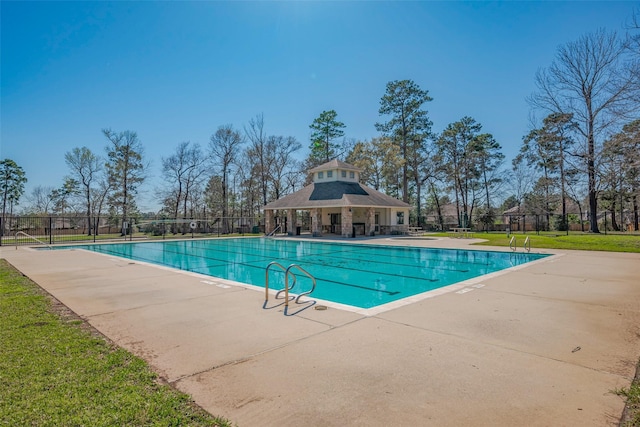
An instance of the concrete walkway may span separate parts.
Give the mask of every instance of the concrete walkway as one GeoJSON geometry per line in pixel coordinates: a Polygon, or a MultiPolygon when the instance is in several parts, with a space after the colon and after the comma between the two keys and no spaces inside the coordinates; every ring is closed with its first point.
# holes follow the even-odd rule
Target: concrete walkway
{"type": "MultiPolygon", "coordinates": [[[[216,279],[82,251],[37,251],[25,248],[2,247],[0,255],[115,342],[148,360],[161,375],[213,414],[229,418],[240,426],[452,426],[471,425],[592,426],[617,425],[625,404],[612,390],[630,385],[640,353],[640,254],[567,251],[552,251],[560,255],[481,281],[476,286],[446,293],[370,316],[331,307],[324,311],[309,309],[287,318],[280,307],[262,309],[264,293],[216,279]]],[[[368,243],[431,246],[463,246],[471,241],[440,239],[380,239],[368,243]]]]}

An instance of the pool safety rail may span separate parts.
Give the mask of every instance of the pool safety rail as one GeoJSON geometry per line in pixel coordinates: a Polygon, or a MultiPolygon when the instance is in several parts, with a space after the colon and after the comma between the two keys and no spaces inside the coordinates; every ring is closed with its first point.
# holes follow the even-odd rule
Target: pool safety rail
{"type": "Polygon", "coordinates": [[[17,231],[14,237],[14,239],[16,243],[15,249],[16,247],[16,251],[18,247],[17,241],[18,243],[18,235],[22,235],[35,241],[50,248],[51,250],[51,245],[45,242],[41,241],[41,240],[22,231],[17,231]]]}
{"type": "MultiPolygon", "coordinates": [[[[510,249],[515,252],[517,249],[517,244],[516,237],[515,235],[511,237],[509,244],[510,249]]],[[[531,248],[530,236],[527,236],[524,241],[523,248],[526,252],[530,252],[531,248]]]]}
{"type": "Polygon", "coordinates": [[[283,292],[284,294],[284,303],[285,305],[284,314],[287,315],[289,304],[289,292],[293,289],[297,282],[297,275],[291,270],[295,270],[307,276],[312,282],[312,286],[310,290],[298,294],[294,301],[298,304],[301,303],[300,298],[310,294],[315,290],[316,284],[316,279],[298,264],[291,264],[286,268],[275,260],[267,265],[265,272],[265,299],[264,308],[269,300],[269,271],[272,266],[279,268],[285,273],[284,288],[276,293],[275,298],[278,299],[283,292]],[[289,278],[292,277],[291,286],[289,278]]]}
{"type": "Polygon", "coordinates": [[[266,237],[273,237],[275,235],[277,231],[278,231],[283,227],[280,225],[278,225],[273,231],[266,235],[266,237]]]}

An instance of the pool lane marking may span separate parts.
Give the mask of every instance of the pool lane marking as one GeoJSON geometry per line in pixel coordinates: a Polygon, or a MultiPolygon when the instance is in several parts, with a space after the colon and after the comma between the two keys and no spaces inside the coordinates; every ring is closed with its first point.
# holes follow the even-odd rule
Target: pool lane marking
{"type": "MultiPolygon", "coordinates": [[[[293,263],[300,259],[296,248],[291,248],[285,244],[278,249],[270,249],[265,251],[255,245],[258,240],[254,239],[226,239],[220,240],[168,242],[173,246],[186,247],[187,242],[192,247],[207,252],[215,249],[219,252],[238,254],[238,249],[262,250],[264,255],[251,254],[247,256],[266,259],[283,259],[283,254],[294,259],[293,263]],[[210,247],[213,242],[215,247],[210,247]],[[222,246],[226,250],[220,250],[222,246]]],[[[323,247],[340,248],[340,250],[331,249],[319,251],[315,250],[305,254],[305,256],[317,256],[330,255],[332,259],[347,259],[353,262],[354,258],[338,257],[336,253],[358,253],[363,255],[367,252],[375,251],[379,249],[388,251],[389,247],[374,245],[363,246],[350,243],[322,242],[310,242],[315,247],[323,247]]],[[[470,269],[457,269],[444,266],[433,266],[422,263],[394,263],[386,262],[387,265],[405,266],[413,269],[417,268],[424,269],[451,271],[462,273],[470,273],[470,269]]],[[[421,254],[438,252],[442,253],[461,252],[469,254],[476,252],[465,250],[451,250],[415,248],[396,247],[392,249],[402,253],[421,254]]],[[[470,261],[454,259],[455,264],[470,264],[474,266],[479,266],[489,264],[475,259],[470,261]]],[[[415,256],[394,256],[394,258],[401,258],[416,261],[415,256]]],[[[437,258],[429,257],[417,261],[428,262],[437,258]]],[[[344,268],[337,265],[327,263],[336,268],[344,268]]],[[[228,260],[219,260],[224,263],[228,263],[228,260]]],[[[259,259],[255,261],[244,261],[247,262],[259,262],[259,259]]],[[[209,257],[201,257],[211,259],[220,259],[209,257]]],[[[501,268],[509,268],[508,265],[501,268]]]]}
{"type": "MultiPolygon", "coordinates": [[[[391,296],[396,295],[402,293],[399,291],[393,291],[383,290],[371,287],[361,285],[357,285],[345,282],[328,279],[324,278],[321,276],[314,276],[315,279],[319,281],[334,283],[339,285],[344,286],[362,289],[387,294],[391,296]]],[[[247,264],[233,263],[235,264],[239,264],[249,268],[264,270],[264,266],[251,265],[247,264]]],[[[192,271],[201,274],[208,274],[202,271],[194,270],[192,271]]],[[[283,272],[278,270],[272,271],[277,274],[284,274],[283,272]]],[[[430,281],[427,279],[418,279],[421,280],[430,281]]],[[[364,271],[363,269],[358,271],[364,271]]],[[[264,288],[264,286],[261,287],[264,288]]]]}
{"type": "MultiPolygon", "coordinates": [[[[265,267],[250,264],[245,262],[237,262],[205,256],[191,254],[190,256],[194,256],[197,258],[214,260],[219,261],[224,264],[206,265],[206,268],[227,266],[228,264],[241,265],[250,268],[257,268],[261,270],[265,267]]],[[[374,288],[350,284],[345,282],[341,282],[329,279],[325,279],[318,277],[317,279],[345,286],[359,288],[371,291],[385,293],[389,295],[396,295],[400,293],[399,291],[387,291],[374,288]]],[[[186,253],[173,250],[166,250],[166,246],[178,249],[178,245],[186,248],[187,245],[183,244],[179,245],[180,242],[166,242],[170,244],[160,248],[148,248],[157,252],[162,251],[182,255],[186,255],[186,253]]],[[[146,258],[135,254],[135,259],[142,261],[158,264],[161,261],[146,258]]],[[[333,268],[346,270],[366,272],[370,272],[369,270],[350,268],[335,265],[331,265],[333,268]]],[[[439,279],[425,279],[424,277],[408,276],[404,275],[403,277],[423,281],[428,281],[435,282],[439,279]]],[[[202,274],[208,274],[198,271],[203,268],[202,266],[197,266],[198,270],[194,268],[189,268],[182,271],[194,272],[202,274]]],[[[208,254],[212,248],[205,248],[200,245],[196,245],[196,248],[199,249],[208,254]]],[[[374,272],[377,274],[394,277],[399,277],[399,275],[395,274],[380,272],[374,272]]],[[[426,268],[423,266],[413,266],[405,264],[398,264],[414,268],[426,268]]],[[[122,256],[122,254],[106,250],[105,252],[111,254],[117,254],[118,256],[122,256]]],[[[325,264],[315,262],[311,263],[307,262],[307,264],[321,265],[327,265],[325,264]]],[[[181,270],[183,269],[177,266],[169,265],[169,266],[181,270]]],[[[260,258],[260,255],[252,255],[250,256],[260,258]]],[[[270,258],[268,257],[262,256],[263,260],[270,258]]],[[[229,253],[236,253],[238,252],[222,251],[229,253]]],[[[191,243],[191,241],[186,241],[183,243],[191,243]]],[[[286,250],[283,252],[294,252],[292,251],[286,250]]],[[[252,261],[253,262],[260,262],[260,260],[252,261]]],[[[162,261],[164,266],[166,261],[162,261]]],[[[222,277],[220,279],[229,280],[222,277]]],[[[206,243],[198,241],[197,243],[206,243]]],[[[433,269],[438,267],[429,267],[433,269]]],[[[470,289],[467,292],[474,289],[470,289]]]]}
{"type": "MultiPolygon", "coordinates": [[[[191,256],[219,261],[225,263],[231,262],[235,264],[246,265],[252,263],[270,260],[275,260],[286,259],[290,262],[294,263],[315,264],[309,262],[307,258],[303,258],[294,250],[285,247],[285,251],[276,251],[274,250],[262,255],[256,254],[246,255],[256,260],[246,260],[243,262],[234,262],[227,259],[221,259],[208,256],[203,256],[196,254],[190,254],[191,256]]],[[[457,269],[444,266],[433,266],[415,263],[411,264],[407,263],[384,262],[387,265],[407,267],[411,269],[424,269],[450,271],[462,273],[469,273],[470,269],[457,269]]],[[[324,251],[317,251],[319,252],[303,254],[303,256],[308,257],[312,256],[321,257],[325,256],[332,260],[345,260],[354,261],[354,258],[342,257],[336,256],[336,252],[324,251]]],[[[207,252],[217,249],[216,252],[222,252],[230,254],[236,254],[242,251],[222,250],[218,248],[207,248],[199,245],[197,248],[207,252]]],[[[321,265],[328,265],[335,268],[347,268],[330,262],[326,262],[321,265]]],[[[439,280],[435,279],[425,279],[422,277],[410,276],[406,276],[434,282],[439,280]]],[[[376,261],[371,261],[364,259],[355,259],[355,261],[366,261],[376,263],[376,261]]],[[[168,251],[167,252],[184,255],[184,252],[168,251]]],[[[240,249],[247,248],[241,245],[237,245],[235,249],[240,249]]],[[[371,270],[366,270],[351,268],[356,271],[364,271],[368,272],[371,270]]],[[[416,259],[412,257],[399,257],[407,259],[416,259]]],[[[225,249],[229,249],[229,245],[225,245],[225,249]]],[[[347,253],[350,251],[341,251],[347,253]]],[[[473,265],[479,265],[477,262],[473,265]]]]}
{"type": "MultiPolygon", "coordinates": [[[[432,248],[410,247],[395,246],[373,245],[360,245],[352,243],[324,242],[313,242],[314,244],[338,247],[341,249],[328,252],[332,254],[339,253],[362,253],[380,250],[387,250],[390,248],[402,253],[409,253],[413,254],[418,253],[424,254],[427,253],[431,254],[436,252],[441,253],[463,252],[469,254],[477,254],[477,251],[473,251],[466,249],[450,249],[432,248]]],[[[477,265],[483,263],[476,260],[461,260],[453,259],[457,264],[468,264],[477,265]]],[[[414,260],[415,256],[401,256],[399,255],[395,257],[414,260]]],[[[510,252],[480,251],[483,253],[489,252],[502,254],[507,253],[514,255],[510,252]]],[[[439,258],[433,257],[427,257],[426,261],[436,260],[439,258]]],[[[295,252],[295,250],[288,251],[286,252],[295,252]]]]}
{"type": "MultiPolygon", "coordinates": [[[[310,251],[304,254],[306,256],[315,256],[330,255],[334,258],[351,259],[351,258],[338,256],[337,254],[342,254],[357,253],[366,258],[366,253],[378,250],[387,250],[391,249],[402,253],[421,254],[439,252],[450,253],[453,251],[461,251],[467,253],[473,253],[473,251],[463,250],[447,250],[428,248],[409,248],[393,246],[388,246],[370,245],[364,246],[347,243],[317,242],[309,242],[315,245],[322,246],[331,246],[332,248],[310,251]],[[340,248],[339,250],[331,249],[336,247],[340,248]]],[[[193,246],[206,251],[215,249],[219,252],[238,253],[237,248],[256,250],[256,245],[252,245],[247,239],[229,239],[218,246],[218,241],[194,241],[193,246]],[[215,243],[217,247],[206,247],[207,243],[215,243]]],[[[267,254],[274,253],[276,258],[282,258],[283,253],[289,256],[299,257],[298,252],[296,248],[291,248],[283,245],[279,250],[274,248],[266,250],[259,248],[262,252],[265,258],[271,258],[267,254]]],[[[478,265],[482,263],[471,260],[451,260],[458,264],[467,264],[478,265]]],[[[397,255],[393,258],[415,260],[415,256],[405,256],[397,255]]],[[[469,270],[454,269],[443,267],[439,268],[448,271],[468,272],[469,270]]],[[[437,257],[430,256],[419,261],[426,261],[437,260],[437,257]]],[[[395,265],[411,265],[402,263],[388,263],[395,265]]],[[[423,265],[422,266],[426,268],[438,268],[423,265]]],[[[295,241],[295,243],[300,243],[300,241],[295,241]]]]}
{"type": "Polygon", "coordinates": [[[363,289],[380,293],[384,293],[391,296],[396,295],[402,293],[399,291],[388,291],[360,285],[351,284],[343,282],[336,281],[328,279],[316,278],[317,280],[321,280],[326,282],[337,283],[335,284],[351,287],[363,289]]]}
{"type": "MultiPolygon", "coordinates": [[[[180,247],[185,248],[194,246],[209,255],[211,248],[204,248],[202,244],[207,242],[198,241],[196,246],[190,241],[184,242],[169,242],[162,247],[156,248],[147,248],[152,250],[172,253],[180,255],[186,255],[186,253],[173,250],[165,250],[167,246],[177,249],[180,247]],[[192,243],[187,246],[186,243],[192,243]]],[[[218,261],[222,264],[205,264],[204,268],[207,270],[218,267],[225,267],[229,264],[245,266],[249,268],[257,268],[261,269],[265,267],[253,265],[247,262],[236,262],[225,259],[214,258],[209,256],[204,256],[193,254],[189,255],[201,259],[218,261]]],[[[305,265],[309,264],[322,266],[329,265],[334,268],[338,269],[365,272],[370,274],[370,270],[361,269],[350,267],[345,267],[329,263],[311,262],[305,259],[305,265]]],[[[403,275],[402,277],[422,281],[426,281],[434,283],[439,279],[429,279],[417,276],[403,275]]],[[[137,256],[139,260],[166,265],[166,261],[160,261],[138,255],[137,256]]],[[[422,265],[394,264],[399,265],[406,266],[412,269],[418,269],[423,268],[436,269],[439,267],[427,267],[422,265]]],[[[199,272],[203,275],[203,266],[189,266],[185,271],[199,272]]],[[[345,282],[340,282],[317,277],[317,279],[338,284],[342,284],[346,286],[359,287],[345,282]]],[[[381,275],[391,277],[399,277],[399,274],[388,273],[376,271],[375,273],[381,275]]],[[[390,295],[394,295],[401,292],[392,293],[372,288],[362,287],[364,289],[373,290],[377,292],[385,292],[390,295]]],[[[260,255],[252,255],[250,256],[258,258],[252,263],[261,262],[260,255]]],[[[468,274],[469,270],[452,270],[468,274]]],[[[262,260],[272,259],[270,257],[262,256],[262,260]]],[[[179,266],[176,266],[169,264],[174,268],[183,269],[179,266]]],[[[239,252],[223,251],[229,253],[237,253],[239,252]]],[[[293,252],[286,249],[284,252],[293,252]]],[[[341,246],[336,244],[331,246],[341,246]]],[[[115,252],[107,251],[112,254],[115,252]]],[[[385,263],[389,265],[394,263],[385,263]]],[[[222,245],[225,246],[233,246],[231,245],[222,245]]],[[[232,245],[236,247],[239,245],[232,245]]]]}
{"type": "MultiPolygon", "coordinates": [[[[197,258],[214,260],[219,261],[224,264],[208,265],[205,266],[206,270],[212,267],[225,267],[229,264],[245,266],[249,268],[254,268],[263,269],[263,266],[253,265],[246,262],[237,262],[199,255],[191,254],[197,258]]],[[[350,284],[320,277],[316,277],[316,279],[334,283],[345,286],[353,287],[385,293],[389,295],[396,295],[400,293],[399,291],[385,291],[373,288],[350,284]]],[[[349,267],[344,267],[333,264],[331,267],[338,269],[365,272],[372,272],[369,270],[360,269],[349,267]]],[[[420,281],[437,282],[439,279],[428,279],[421,277],[404,275],[402,277],[420,281]]],[[[185,269],[185,271],[197,272],[201,274],[208,274],[202,270],[202,266],[185,269]]],[[[393,277],[399,277],[399,275],[390,273],[380,272],[375,272],[376,274],[393,277]]],[[[316,262],[311,262],[306,261],[306,265],[310,264],[323,266],[327,264],[316,262]]],[[[152,261],[147,258],[139,256],[140,260],[146,261],[154,263],[158,263],[159,261],[152,261]]],[[[212,248],[205,249],[201,246],[197,248],[202,250],[208,254],[212,248]]],[[[185,253],[176,251],[164,251],[181,255],[185,255],[185,253]]],[[[411,266],[404,264],[401,265],[413,268],[426,268],[422,266],[411,266]]],[[[172,247],[185,246],[176,244],[177,242],[170,242],[172,247]]],[[[270,257],[263,257],[263,260],[270,259],[270,257]]],[[[155,250],[161,252],[162,247],[155,250]]],[[[260,255],[252,255],[252,256],[260,258],[260,255]]],[[[259,259],[251,262],[261,262],[259,259]]],[[[224,251],[230,253],[236,253],[238,252],[224,251]]],[[[181,269],[179,266],[173,266],[176,268],[181,269]]],[[[438,268],[436,267],[428,267],[431,268],[438,268]]]]}
{"type": "MultiPolygon", "coordinates": [[[[239,262],[194,254],[188,254],[189,256],[202,259],[218,261],[222,264],[205,264],[204,268],[226,267],[229,264],[247,266],[245,267],[264,269],[264,266],[260,266],[251,264],[265,261],[274,258],[262,256],[262,260],[258,259],[254,261],[246,262],[239,262]]],[[[135,259],[152,263],[170,266],[187,271],[198,272],[205,274],[198,270],[203,268],[203,266],[189,266],[189,268],[183,268],[177,265],[168,264],[164,261],[159,260],[142,256],[138,254],[129,255],[135,259]]],[[[333,268],[360,272],[371,273],[371,270],[340,266],[334,264],[319,262],[310,262],[304,259],[304,265],[314,265],[323,267],[328,265],[333,268]]],[[[400,277],[412,279],[434,283],[439,281],[439,279],[433,279],[412,275],[400,275],[396,273],[391,273],[375,271],[375,274],[392,277],[400,277]]],[[[436,269],[436,267],[413,266],[406,264],[396,264],[415,269],[424,268],[436,269]]],[[[344,282],[338,282],[328,279],[324,279],[318,276],[316,279],[324,280],[328,282],[343,283],[347,286],[353,286],[344,282]]],[[[173,250],[165,251],[166,252],[182,255],[187,255],[186,253],[173,250]]],[[[110,254],[124,256],[114,251],[104,251],[110,254]]],[[[301,262],[297,260],[287,260],[293,263],[301,262]]],[[[259,259],[260,255],[250,255],[259,259]]],[[[156,251],[162,251],[159,247],[156,251]]],[[[464,273],[469,271],[459,271],[464,273]]],[[[233,251],[229,253],[238,253],[233,251]]]]}

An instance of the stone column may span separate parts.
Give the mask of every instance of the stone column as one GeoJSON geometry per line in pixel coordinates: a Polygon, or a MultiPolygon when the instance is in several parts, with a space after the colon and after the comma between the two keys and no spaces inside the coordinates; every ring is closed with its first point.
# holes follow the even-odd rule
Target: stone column
{"type": "Polygon", "coordinates": [[[375,234],[375,210],[373,207],[369,207],[366,212],[366,234],[369,236],[374,236],[375,234]]]}
{"type": "Polygon", "coordinates": [[[342,207],[341,211],[341,215],[342,225],[341,227],[342,237],[351,237],[353,232],[352,209],[349,207],[342,207]]]}
{"type": "Polygon", "coordinates": [[[287,223],[288,235],[290,236],[294,236],[296,232],[296,227],[297,225],[296,220],[297,218],[295,209],[291,209],[287,210],[287,223]]]}
{"type": "Polygon", "coordinates": [[[267,235],[274,231],[274,211],[272,210],[265,210],[265,234],[267,235]]]}
{"type": "Polygon", "coordinates": [[[312,224],[312,234],[314,237],[321,236],[322,234],[322,209],[312,209],[311,208],[310,213],[312,224]]]}

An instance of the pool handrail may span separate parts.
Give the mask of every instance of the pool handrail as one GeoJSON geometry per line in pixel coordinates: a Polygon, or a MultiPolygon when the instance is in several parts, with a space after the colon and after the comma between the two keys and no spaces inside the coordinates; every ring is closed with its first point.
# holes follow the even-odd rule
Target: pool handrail
{"type": "Polygon", "coordinates": [[[17,240],[19,235],[21,234],[36,241],[41,244],[46,246],[52,249],[52,246],[49,244],[40,240],[37,238],[25,232],[21,231],[17,231],[14,236],[14,240],[16,244],[16,251],[18,247],[18,242],[17,240]]]}
{"type": "MultiPolygon", "coordinates": [[[[286,275],[287,269],[278,262],[277,261],[273,261],[268,264],[265,270],[265,305],[267,301],[268,303],[269,295],[269,269],[273,266],[275,266],[281,269],[285,274],[286,279],[286,275]]],[[[285,279],[285,287],[288,287],[288,283],[285,279]]],[[[281,291],[280,291],[276,294],[276,299],[277,297],[281,291]]]]}
{"type": "Polygon", "coordinates": [[[525,251],[530,252],[531,248],[531,245],[529,236],[527,236],[524,242],[523,247],[525,251]]]}
{"type": "Polygon", "coordinates": [[[309,273],[298,264],[292,264],[286,269],[285,280],[285,314],[288,307],[288,291],[294,286],[288,287],[288,276],[290,273],[293,274],[294,278],[297,277],[291,271],[292,268],[295,268],[305,275],[311,279],[312,283],[311,290],[304,292],[300,293],[295,300],[296,303],[300,303],[300,297],[311,294],[315,290],[316,284],[316,278],[309,273]]]}
{"type": "Polygon", "coordinates": [[[277,231],[281,229],[282,226],[280,225],[278,225],[273,231],[266,235],[266,237],[273,237],[277,231]]]}
{"type": "Polygon", "coordinates": [[[265,302],[263,306],[265,308],[269,298],[269,270],[272,266],[276,266],[285,272],[284,288],[276,293],[275,298],[278,298],[281,293],[285,292],[285,305],[284,314],[287,315],[289,304],[289,292],[295,285],[297,281],[297,276],[290,270],[296,269],[310,278],[312,282],[312,286],[310,290],[301,293],[295,298],[295,302],[299,304],[301,297],[311,294],[316,289],[316,279],[298,264],[291,264],[286,270],[283,265],[276,261],[272,261],[267,266],[265,270],[265,302]],[[289,286],[289,275],[293,276],[293,283],[289,286]]]}
{"type": "Polygon", "coordinates": [[[517,246],[516,237],[517,236],[513,235],[510,240],[509,245],[510,249],[515,252],[517,250],[517,246]]]}

